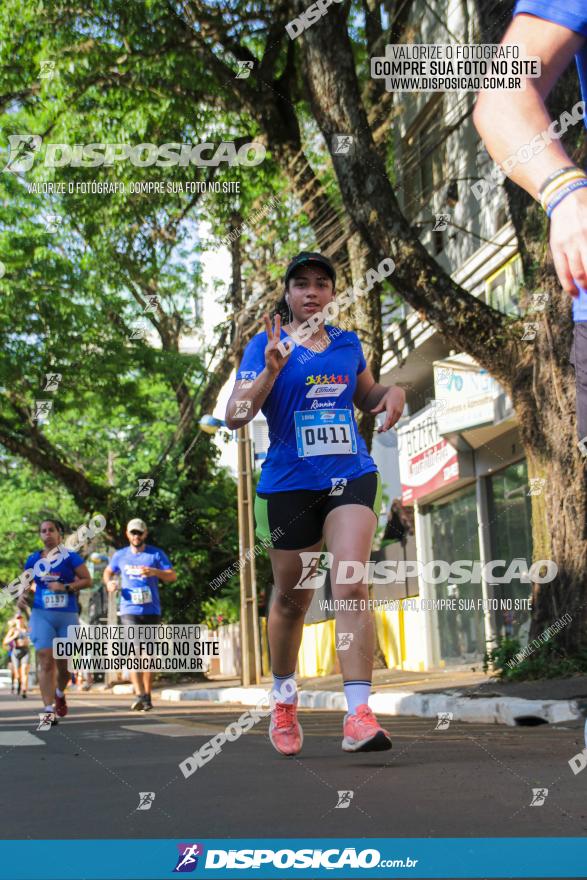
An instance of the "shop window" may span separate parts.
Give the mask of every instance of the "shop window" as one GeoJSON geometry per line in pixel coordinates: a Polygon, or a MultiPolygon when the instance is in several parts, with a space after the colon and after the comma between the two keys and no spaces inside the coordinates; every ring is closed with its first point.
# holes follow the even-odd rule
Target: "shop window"
{"type": "Polygon", "coordinates": [[[437,255],[443,251],[444,247],[444,236],[443,232],[439,230],[435,230],[433,233],[433,245],[434,255],[437,255]]]}
{"type": "Polygon", "coordinates": [[[520,256],[516,255],[506,263],[496,272],[487,278],[485,285],[484,301],[493,308],[505,314],[516,315],[521,314],[520,305],[520,292],[523,282],[522,262],[520,256]]]}
{"type": "MultiPolygon", "coordinates": [[[[441,658],[446,664],[479,661],[485,652],[485,638],[483,614],[476,605],[483,595],[481,582],[452,583],[450,578],[434,585],[436,599],[457,599],[457,610],[437,611],[436,618],[441,658]],[[470,607],[471,600],[474,607],[470,607]]],[[[451,565],[457,560],[480,561],[476,491],[474,486],[430,506],[430,531],[432,542],[432,559],[442,560],[451,565]]]]}
{"type": "Polygon", "coordinates": [[[195,323],[200,323],[203,319],[203,307],[202,296],[198,293],[194,293],[192,296],[192,318],[195,323]]]}
{"type": "Polygon", "coordinates": [[[413,218],[425,207],[429,207],[432,195],[446,180],[445,162],[446,154],[446,134],[444,120],[444,100],[441,94],[430,100],[406,134],[402,143],[402,181],[404,192],[404,212],[408,218],[413,218]]]}
{"type": "MultiPolygon", "coordinates": [[[[488,478],[488,493],[489,515],[491,526],[490,535],[492,559],[505,559],[508,566],[513,559],[525,559],[531,566],[532,558],[532,541],[531,500],[528,494],[527,462],[523,461],[510,466],[488,478]]],[[[512,600],[512,609],[502,608],[496,611],[496,625],[499,638],[512,637],[518,638],[523,646],[527,643],[530,620],[530,612],[525,610],[515,610],[515,599],[529,599],[531,592],[531,585],[516,578],[511,583],[494,585],[494,596],[499,599],[512,600]]]]}

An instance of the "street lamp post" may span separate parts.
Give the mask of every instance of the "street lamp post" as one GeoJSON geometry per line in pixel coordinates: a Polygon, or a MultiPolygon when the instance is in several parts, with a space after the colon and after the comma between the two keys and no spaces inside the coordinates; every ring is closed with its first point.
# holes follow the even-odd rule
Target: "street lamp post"
{"type": "MultiPolygon", "coordinates": [[[[259,684],[261,680],[261,667],[254,546],[254,529],[251,443],[248,423],[236,431],[237,447],[237,483],[239,546],[239,556],[242,562],[240,569],[240,594],[241,658],[241,672],[243,685],[259,684]]],[[[200,426],[205,432],[213,434],[226,424],[223,420],[207,415],[200,420],[200,426]]]]}

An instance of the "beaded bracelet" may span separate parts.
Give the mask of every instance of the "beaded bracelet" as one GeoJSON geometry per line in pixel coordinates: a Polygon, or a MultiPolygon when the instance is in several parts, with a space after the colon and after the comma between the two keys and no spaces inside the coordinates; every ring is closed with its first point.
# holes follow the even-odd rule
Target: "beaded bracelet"
{"type": "Polygon", "coordinates": [[[546,209],[547,216],[550,218],[554,209],[570,194],[576,190],[582,188],[587,187],[587,176],[581,179],[576,180],[566,186],[562,189],[556,192],[556,194],[553,199],[548,205],[546,209]]]}
{"type": "Polygon", "coordinates": [[[564,166],[563,168],[558,169],[549,175],[543,182],[539,189],[538,194],[539,200],[542,200],[543,194],[547,186],[559,177],[569,171],[577,170],[577,166],[573,165],[568,166],[564,166]]]}
{"type": "Polygon", "coordinates": [[[540,197],[541,205],[545,211],[548,204],[557,191],[576,180],[586,178],[587,176],[581,169],[576,168],[562,174],[555,180],[543,188],[540,197]]]}

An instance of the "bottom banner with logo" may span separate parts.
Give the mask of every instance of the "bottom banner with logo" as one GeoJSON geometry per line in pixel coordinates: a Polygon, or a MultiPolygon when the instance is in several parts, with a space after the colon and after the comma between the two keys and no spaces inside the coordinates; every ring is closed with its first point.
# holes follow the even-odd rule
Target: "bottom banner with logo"
{"type": "Polygon", "coordinates": [[[157,880],[183,874],[220,878],[313,878],[325,876],[333,878],[515,878],[584,877],[587,863],[587,839],[574,837],[536,838],[464,838],[256,839],[132,840],[15,840],[0,842],[0,880],[79,880],[157,880]]]}

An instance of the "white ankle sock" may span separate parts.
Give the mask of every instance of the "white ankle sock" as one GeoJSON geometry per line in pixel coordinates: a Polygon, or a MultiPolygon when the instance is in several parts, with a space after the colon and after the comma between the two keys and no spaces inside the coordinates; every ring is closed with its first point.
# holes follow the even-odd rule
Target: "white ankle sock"
{"type": "Polygon", "coordinates": [[[290,674],[281,676],[272,672],[274,682],[273,686],[272,697],[278,702],[288,704],[292,704],[296,702],[297,696],[297,687],[295,681],[295,671],[290,674]]]}
{"type": "Polygon", "coordinates": [[[368,704],[371,688],[371,682],[363,680],[355,680],[344,682],[344,691],[347,702],[349,714],[355,714],[358,707],[363,704],[368,704]]]}
{"type": "Polygon", "coordinates": [[[55,692],[57,696],[61,698],[64,696],[64,692],[61,689],[57,688],[56,688],[55,692]]]}

